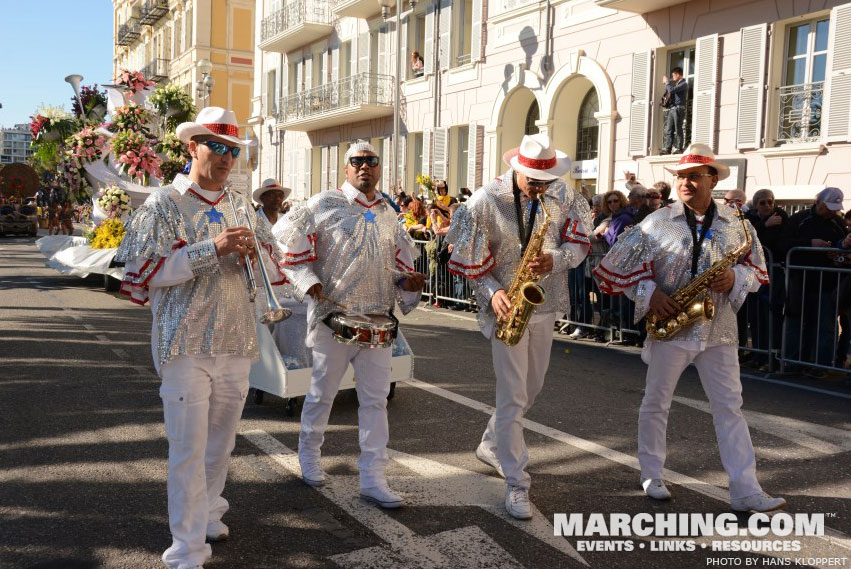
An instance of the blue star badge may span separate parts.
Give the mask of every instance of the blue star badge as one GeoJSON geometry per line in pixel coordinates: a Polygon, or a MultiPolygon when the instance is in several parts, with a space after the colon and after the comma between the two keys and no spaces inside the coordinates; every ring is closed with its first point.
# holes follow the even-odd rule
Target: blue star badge
{"type": "Polygon", "coordinates": [[[215,209],[215,206],[205,213],[209,219],[210,223],[217,223],[222,224],[223,214],[215,209]]]}
{"type": "Polygon", "coordinates": [[[376,217],[375,213],[371,211],[366,211],[362,213],[362,214],[366,222],[371,223],[375,223],[376,217]]]}

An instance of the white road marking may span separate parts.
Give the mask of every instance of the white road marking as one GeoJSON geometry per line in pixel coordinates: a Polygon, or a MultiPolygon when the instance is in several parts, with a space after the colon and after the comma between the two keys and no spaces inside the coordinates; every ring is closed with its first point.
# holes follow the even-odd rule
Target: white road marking
{"type": "MultiPolygon", "coordinates": [[[[759,430],[769,434],[826,455],[836,454],[851,451],[851,432],[833,427],[819,425],[786,417],[753,411],[742,410],[750,428],[759,430]]],[[[673,400],[689,407],[711,414],[709,402],[674,395],[673,400]]]]}
{"type": "MultiPolygon", "coordinates": [[[[523,422],[524,428],[551,438],[587,452],[634,469],[640,472],[640,468],[637,458],[626,454],[524,418],[523,422]]],[[[666,468],[663,472],[665,480],[706,496],[729,504],[728,491],[666,468]]],[[[488,415],[492,415],[494,411],[493,407],[420,380],[410,379],[407,383],[441,397],[479,411],[488,415]]],[[[851,537],[834,529],[825,526],[825,536],[816,539],[822,539],[832,544],[851,550],[851,537]]]]}
{"type": "Polygon", "coordinates": [[[112,352],[117,356],[122,359],[129,359],[129,354],[124,350],[120,348],[111,348],[112,352]]]}
{"type": "MultiPolygon", "coordinates": [[[[102,334],[95,334],[95,337],[98,341],[103,342],[108,342],[109,338],[106,336],[102,334]]],[[[92,328],[86,328],[94,330],[93,326],[92,328]]]]}
{"type": "MultiPolygon", "coordinates": [[[[368,548],[330,557],[333,562],[343,567],[390,566],[403,568],[480,567],[523,567],[512,556],[477,527],[465,527],[426,537],[420,536],[376,507],[360,501],[358,476],[327,476],[326,485],[315,489],[363,524],[388,545],[368,548]],[[474,543],[476,551],[469,550],[474,543]]],[[[533,522],[521,522],[509,517],[502,506],[505,485],[502,480],[389,449],[390,458],[422,475],[417,477],[395,477],[392,484],[404,494],[410,504],[436,506],[478,506],[583,563],[587,564],[565,539],[554,537],[553,528],[536,509],[533,522]],[[447,477],[452,477],[452,485],[445,484],[447,477]]],[[[300,476],[300,468],[296,454],[265,431],[253,430],[240,433],[293,475],[300,476]]]]}

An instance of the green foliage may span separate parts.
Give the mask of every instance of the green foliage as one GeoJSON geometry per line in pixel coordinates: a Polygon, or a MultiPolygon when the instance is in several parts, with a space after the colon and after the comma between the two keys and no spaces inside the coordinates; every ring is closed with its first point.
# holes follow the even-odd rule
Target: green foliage
{"type": "Polygon", "coordinates": [[[173,132],[180,123],[193,120],[197,113],[197,109],[194,104],[192,97],[181,88],[173,83],[167,85],[158,87],[148,96],[147,101],[160,115],[165,118],[165,130],[173,132]]]}

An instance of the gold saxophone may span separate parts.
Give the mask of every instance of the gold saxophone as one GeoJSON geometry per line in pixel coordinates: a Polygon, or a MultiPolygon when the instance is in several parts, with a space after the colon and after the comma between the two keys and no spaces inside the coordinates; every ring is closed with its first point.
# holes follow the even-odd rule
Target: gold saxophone
{"type": "Polygon", "coordinates": [[[536,306],[543,304],[546,299],[545,292],[537,283],[543,276],[534,274],[528,267],[533,258],[541,255],[545,236],[548,230],[550,217],[541,196],[540,203],[540,208],[544,216],[540,223],[540,227],[531,237],[507,293],[511,305],[508,316],[504,319],[500,319],[497,324],[496,337],[509,346],[514,346],[520,341],[528,326],[529,320],[536,306]]]}
{"type": "Polygon", "coordinates": [[[740,221],[746,237],[744,244],[725,254],[723,258],[713,263],[711,267],[693,279],[684,287],[676,291],[671,297],[676,302],[683,308],[680,312],[663,319],[650,314],[646,318],[646,329],[648,333],[658,340],[670,340],[687,325],[702,318],[711,321],[715,315],[715,306],[711,297],[708,293],[711,282],[718,276],[734,265],[739,258],[751,248],[752,239],[741,210],[737,209],[736,214],[740,221]]]}

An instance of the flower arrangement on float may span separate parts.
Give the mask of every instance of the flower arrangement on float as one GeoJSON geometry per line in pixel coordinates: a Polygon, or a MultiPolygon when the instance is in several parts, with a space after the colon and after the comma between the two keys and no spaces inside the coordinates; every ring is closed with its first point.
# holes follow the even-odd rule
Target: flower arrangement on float
{"type": "Polygon", "coordinates": [[[177,174],[183,171],[190,159],[190,156],[186,147],[173,132],[166,132],[155,148],[159,155],[163,157],[163,161],[160,167],[161,173],[161,183],[168,184],[172,182],[177,174]]]}
{"type": "Polygon", "coordinates": [[[102,158],[104,148],[107,144],[107,140],[106,136],[90,127],[86,127],[73,135],[66,142],[67,152],[81,164],[102,158]]]}
{"type": "Polygon", "coordinates": [[[149,114],[147,110],[136,103],[132,101],[126,105],[115,109],[112,115],[112,120],[109,126],[110,131],[122,131],[131,130],[137,132],[148,132],[147,124],[149,120],[149,114]]]}
{"type": "Polygon", "coordinates": [[[94,120],[98,121],[102,120],[107,108],[107,98],[105,92],[98,89],[98,85],[91,86],[82,86],[80,89],[80,98],[82,101],[83,109],[80,108],[80,103],[76,96],[71,98],[72,104],[72,111],[76,117],[84,120],[92,114],[94,116],[94,120]]]}
{"type": "Polygon", "coordinates": [[[154,87],[156,83],[147,79],[140,71],[131,71],[127,69],[121,69],[118,74],[115,81],[115,85],[133,93],[138,93],[149,87],[154,87]]]}
{"type": "Polygon", "coordinates": [[[131,211],[130,202],[131,204],[130,196],[120,187],[113,185],[100,190],[97,195],[96,204],[110,219],[123,217],[131,211]]]}
{"type": "Polygon", "coordinates": [[[197,109],[191,96],[176,84],[170,84],[157,87],[147,98],[146,103],[164,119],[164,131],[174,131],[180,123],[193,120],[197,113],[197,109]]]}
{"type": "Polygon", "coordinates": [[[89,246],[93,249],[98,249],[117,248],[121,243],[125,234],[124,224],[120,219],[115,218],[111,219],[107,219],[100,223],[90,234],[89,246]]]}
{"type": "Polygon", "coordinates": [[[148,181],[151,176],[159,177],[161,175],[160,166],[162,161],[150,145],[150,140],[142,132],[122,131],[114,135],[109,143],[110,150],[118,167],[119,172],[139,181],[143,185],[147,185],[148,181]]]}

